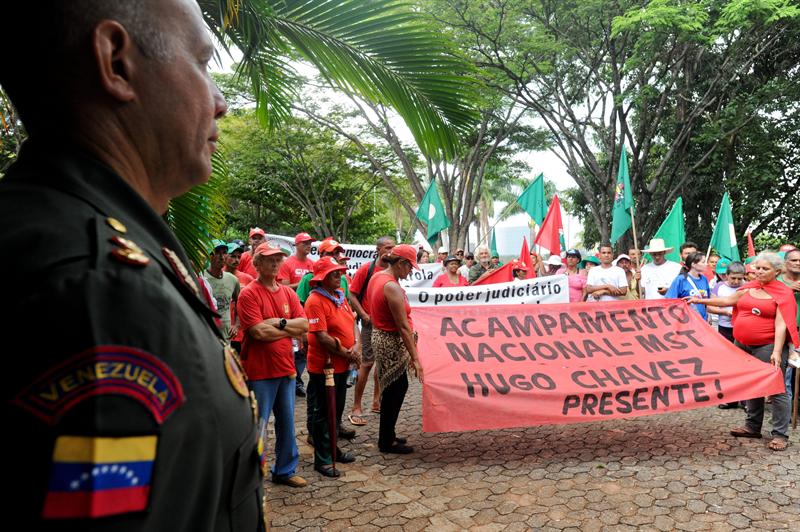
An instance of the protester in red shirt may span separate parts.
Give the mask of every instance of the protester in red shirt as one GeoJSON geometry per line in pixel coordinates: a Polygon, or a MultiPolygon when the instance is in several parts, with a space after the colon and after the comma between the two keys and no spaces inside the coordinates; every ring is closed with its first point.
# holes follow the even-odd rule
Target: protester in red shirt
{"type": "MultiPolygon", "coordinates": [[[[796,324],[797,304],[790,288],[776,279],[783,266],[783,261],[776,253],[764,252],[757,256],[753,262],[756,280],[745,284],[730,296],[705,299],[698,297],[687,298],[687,302],[711,305],[718,307],[733,306],[733,332],[736,346],[764,362],[768,362],[781,370],[785,376],[788,361],[789,345],[800,346],[796,324]]],[[[788,433],[791,408],[785,388],[783,392],[772,396],[772,439],[768,447],[775,451],[784,451],[788,446],[788,433]]],[[[760,438],[764,414],[764,397],[759,397],[747,401],[745,426],[731,431],[734,437],[760,438]]]]}
{"type": "MultiPolygon", "coordinates": [[[[354,392],[354,399],[351,414],[347,417],[353,425],[359,426],[366,425],[367,421],[362,412],[362,398],[374,360],[371,339],[372,329],[369,311],[369,303],[365,297],[370,282],[373,275],[387,266],[383,258],[389,254],[395,245],[395,240],[389,236],[379,237],[376,243],[377,256],[375,260],[361,265],[354,276],[350,286],[350,294],[349,301],[361,322],[361,329],[362,363],[359,370],[354,392]]],[[[380,389],[376,373],[374,380],[373,398],[371,410],[376,413],[380,413],[380,389]]]]}
{"type": "Polygon", "coordinates": [[[314,261],[308,258],[314,238],[309,233],[299,233],[295,238],[295,254],[286,259],[282,265],[278,275],[278,280],[284,284],[295,290],[303,276],[313,270],[314,261]]]}
{"type": "Polygon", "coordinates": [[[239,299],[240,324],[246,335],[243,340],[241,358],[251,389],[256,395],[263,424],[267,424],[271,411],[275,413],[276,461],[272,469],[272,481],[294,487],[306,486],[305,480],[295,474],[299,456],[294,430],[295,384],[295,369],[292,342],[307,332],[308,322],[295,292],[286,286],[277,282],[277,275],[284,256],[284,251],[265,242],[254,251],[254,265],[258,272],[258,278],[243,289],[239,299]]]}
{"type": "MultiPolygon", "coordinates": [[[[334,257],[327,256],[322,258],[314,265],[313,276],[310,281],[312,288],[305,305],[305,309],[309,324],[308,370],[309,374],[308,395],[308,405],[309,427],[314,447],[314,466],[316,471],[327,477],[337,477],[341,474],[332,467],[333,458],[330,432],[340,428],[346,397],[348,369],[351,363],[360,364],[360,345],[357,341],[354,314],[340,285],[345,266],[341,266],[334,257]],[[328,396],[325,371],[330,371],[335,391],[336,427],[330,427],[328,396]]],[[[355,460],[352,454],[336,450],[335,462],[348,463],[355,460]]]]}
{"type": "Polygon", "coordinates": [[[252,261],[252,251],[256,249],[261,244],[265,242],[265,232],[262,228],[255,227],[250,230],[249,237],[250,251],[245,251],[241,257],[238,269],[254,278],[255,278],[259,275],[253,266],[252,261]]]}
{"type": "Polygon", "coordinates": [[[435,279],[432,286],[435,287],[448,287],[469,286],[468,280],[459,273],[459,267],[461,266],[461,262],[458,257],[451,255],[446,258],[443,263],[445,271],[435,279]]]}
{"type": "Polygon", "coordinates": [[[406,454],[413,452],[413,448],[405,444],[405,439],[397,437],[395,429],[397,420],[408,386],[407,372],[410,368],[422,382],[423,375],[416,349],[416,341],[410,314],[410,307],[404,291],[397,281],[407,277],[413,268],[417,268],[416,251],[411,245],[398,245],[383,260],[388,263],[387,268],[376,274],[369,287],[367,296],[369,303],[373,327],[372,340],[380,385],[382,390],[378,447],[381,452],[388,453],[406,454]]]}

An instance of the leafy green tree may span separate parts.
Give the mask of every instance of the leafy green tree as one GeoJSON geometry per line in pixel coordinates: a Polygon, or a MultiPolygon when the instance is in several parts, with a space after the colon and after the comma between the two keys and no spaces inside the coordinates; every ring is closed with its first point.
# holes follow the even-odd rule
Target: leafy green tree
{"type": "Polygon", "coordinates": [[[393,235],[394,225],[383,201],[378,202],[376,197],[385,195],[381,180],[370,165],[350,142],[343,141],[329,130],[307,120],[290,118],[284,122],[280,135],[272,135],[261,127],[253,112],[243,111],[222,120],[220,125],[231,174],[226,186],[232,207],[229,216],[229,234],[246,234],[248,228],[257,225],[276,233],[292,234],[302,231],[310,232],[319,238],[333,236],[344,241],[368,242],[388,232],[393,235]]]}
{"type": "MultiPolygon", "coordinates": [[[[676,196],[705,185],[699,177],[713,158],[739,134],[772,109],[776,89],[797,86],[797,46],[798,6],[787,0],[748,2],[737,0],[622,0],[464,0],[446,4],[448,25],[471,40],[470,53],[480,71],[489,70],[512,85],[499,82],[492,86],[509,94],[519,94],[517,100],[537,116],[549,131],[553,149],[576,181],[583,205],[584,225],[603,240],[608,237],[617,163],[623,144],[629,151],[630,176],[637,209],[637,225],[641,235],[652,235],[676,196]],[[771,65],[785,68],[762,68],[771,65]]],[[[710,209],[706,206],[696,221],[697,232],[706,235],[710,209]]],[[[713,185],[724,184],[723,175],[705,176],[713,185]]]]}

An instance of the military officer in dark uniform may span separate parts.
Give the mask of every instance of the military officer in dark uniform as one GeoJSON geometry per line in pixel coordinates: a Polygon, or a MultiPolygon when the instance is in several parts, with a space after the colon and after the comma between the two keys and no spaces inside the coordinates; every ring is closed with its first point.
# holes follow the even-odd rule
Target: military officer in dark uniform
{"type": "Polygon", "coordinates": [[[259,530],[264,528],[263,495],[256,412],[237,360],[214,323],[214,314],[200,298],[198,285],[183,250],[161,217],[171,199],[208,178],[217,135],[216,120],[227,110],[223,98],[206,72],[213,50],[198,5],[190,0],[55,0],[2,7],[4,18],[15,23],[0,39],[0,83],[16,106],[30,136],[0,184],[0,242],[6,251],[26,249],[26,260],[2,261],[0,268],[6,297],[0,315],[3,330],[5,470],[8,487],[6,519],[24,529],[147,531],[259,530]]]}

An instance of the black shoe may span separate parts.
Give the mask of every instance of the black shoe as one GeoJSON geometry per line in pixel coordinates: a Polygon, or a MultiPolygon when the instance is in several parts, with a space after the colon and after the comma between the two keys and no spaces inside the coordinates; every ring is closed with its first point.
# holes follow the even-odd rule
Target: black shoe
{"type": "Polygon", "coordinates": [[[356,458],[352,453],[346,452],[342,452],[339,450],[337,450],[336,462],[344,464],[353,463],[356,458]]]}
{"type": "Polygon", "coordinates": [[[296,396],[301,397],[306,397],[307,393],[306,393],[305,389],[298,387],[296,389],[296,396]]]}
{"type": "Polygon", "coordinates": [[[405,444],[407,443],[407,439],[403,437],[398,437],[396,436],[394,440],[395,443],[398,444],[405,444]]]}
{"type": "Polygon", "coordinates": [[[719,404],[718,407],[720,409],[724,409],[722,410],[729,409],[734,409],[739,408],[739,407],[738,403],[728,403],[726,404],[719,404]]]}
{"type": "Polygon", "coordinates": [[[336,478],[340,477],[341,473],[332,466],[330,465],[323,465],[321,466],[315,466],[314,469],[322,475],[326,477],[332,478],[336,478]]]}
{"type": "Polygon", "coordinates": [[[337,433],[338,437],[339,438],[347,440],[352,440],[356,435],[356,431],[351,429],[348,429],[340,428],[337,433]]]}
{"type": "Polygon", "coordinates": [[[403,444],[397,443],[388,448],[379,448],[380,452],[384,453],[399,454],[409,454],[414,451],[413,447],[403,444]]]}

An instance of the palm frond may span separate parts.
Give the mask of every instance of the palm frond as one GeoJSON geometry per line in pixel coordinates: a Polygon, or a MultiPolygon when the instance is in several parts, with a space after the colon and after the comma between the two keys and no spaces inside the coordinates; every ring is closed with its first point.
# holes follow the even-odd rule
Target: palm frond
{"type": "Polygon", "coordinates": [[[242,51],[241,74],[249,76],[256,91],[263,119],[279,121],[286,116],[297,86],[295,74],[288,61],[296,53],[311,62],[332,85],[354,92],[374,102],[392,107],[405,121],[423,152],[436,158],[449,157],[456,153],[459,135],[469,131],[476,119],[475,102],[476,86],[466,62],[456,56],[448,42],[417,12],[406,2],[395,0],[199,0],[209,26],[220,40],[231,43],[242,51]]]}
{"type": "Polygon", "coordinates": [[[218,149],[212,156],[212,175],[207,183],[194,187],[189,191],[171,201],[166,216],[167,222],[184,248],[196,271],[200,270],[207,261],[207,250],[211,240],[221,233],[224,226],[227,201],[222,190],[229,177],[229,170],[223,153],[218,149]]]}

